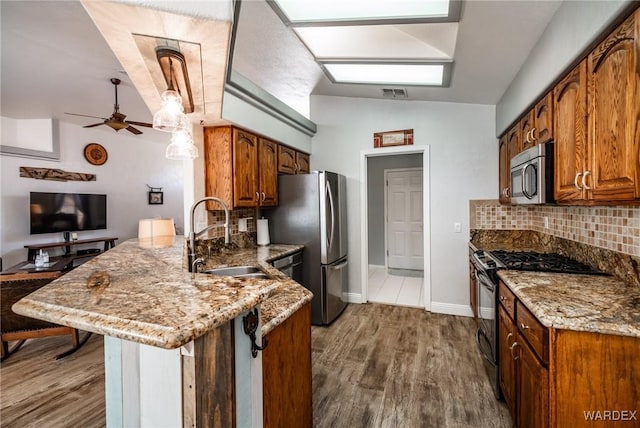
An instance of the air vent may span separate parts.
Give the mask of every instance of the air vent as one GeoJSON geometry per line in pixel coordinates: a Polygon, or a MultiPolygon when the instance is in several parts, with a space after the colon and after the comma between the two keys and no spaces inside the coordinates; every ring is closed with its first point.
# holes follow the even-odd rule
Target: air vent
{"type": "Polygon", "coordinates": [[[402,88],[382,88],[382,93],[383,97],[388,98],[407,98],[408,96],[406,89],[402,88]]]}

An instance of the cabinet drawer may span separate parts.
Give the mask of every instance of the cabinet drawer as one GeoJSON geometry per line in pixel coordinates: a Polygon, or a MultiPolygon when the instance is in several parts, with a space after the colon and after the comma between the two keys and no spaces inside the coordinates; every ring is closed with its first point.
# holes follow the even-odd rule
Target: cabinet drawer
{"type": "Polygon", "coordinates": [[[546,364],[548,364],[548,329],[542,325],[530,311],[519,301],[517,301],[516,316],[516,321],[519,332],[525,338],[540,359],[546,364]]]}
{"type": "Polygon", "coordinates": [[[508,287],[500,280],[499,285],[498,299],[500,303],[512,319],[515,319],[515,303],[516,299],[515,296],[508,287]]]}

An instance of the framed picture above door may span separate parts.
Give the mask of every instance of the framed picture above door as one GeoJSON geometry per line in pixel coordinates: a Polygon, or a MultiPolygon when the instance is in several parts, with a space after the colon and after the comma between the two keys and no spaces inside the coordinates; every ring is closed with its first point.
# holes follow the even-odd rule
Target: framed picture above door
{"type": "Polygon", "coordinates": [[[413,129],[406,129],[402,130],[390,131],[374,133],[374,148],[389,147],[393,146],[412,145],[413,143],[413,129]]]}

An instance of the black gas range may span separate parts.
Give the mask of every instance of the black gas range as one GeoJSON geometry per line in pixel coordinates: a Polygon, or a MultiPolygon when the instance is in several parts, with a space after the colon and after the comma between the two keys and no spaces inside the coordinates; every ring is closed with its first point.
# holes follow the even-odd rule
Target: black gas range
{"type": "Polygon", "coordinates": [[[487,251],[480,250],[473,253],[472,261],[476,269],[477,304],[478,328],[476,332],[476,341],[481,354],[485,361],[485,367],[492,384],[495,396],[500,399],[499,379],[498,330],[498,273],[501,269],[582,274],[605,274],[595,269],[568,257],[555,253],[547,253],[516,251],[515,252],[499,250],[487,251]]]}
{"type": "Polygon", "coordinates": [[[546,253],[527,251],[517,251],[495,250],[489,251],[479,250],[474,253],[473,261],[477,269],[481,270],[488,274],[492,280],[497,279],[495,271],[502,269],[545,272],[600,275],[606,274],[585,264],[557,253],[546,253]]]}

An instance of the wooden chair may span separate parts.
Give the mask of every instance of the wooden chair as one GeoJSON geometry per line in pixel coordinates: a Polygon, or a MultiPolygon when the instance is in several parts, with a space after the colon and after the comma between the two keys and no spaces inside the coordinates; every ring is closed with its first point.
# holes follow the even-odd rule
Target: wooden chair
{"type": "Polygon", "coordinates": [[[4,275],[0,275],[0,326],[1,352],[0,361],[4,360],[19,349],[27,339],[32,339],[51,336],[70,335],[72,340],[72,348],[56,356],[56,359],[62,358],[76,351],[87,341],[91,333],[86,333],[84,337],[80,340],[78,329],[63,326],[48,322],[16,314],[11,309],[12,305],[22,298],[61,276],[61,272],[41,272],[39,273],[20,273],[4,275]],[[10,347],[11,341],[18,341],[10,347]]]}

